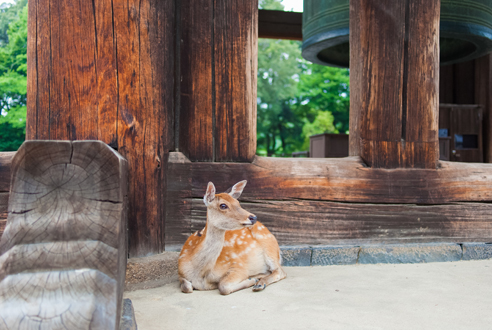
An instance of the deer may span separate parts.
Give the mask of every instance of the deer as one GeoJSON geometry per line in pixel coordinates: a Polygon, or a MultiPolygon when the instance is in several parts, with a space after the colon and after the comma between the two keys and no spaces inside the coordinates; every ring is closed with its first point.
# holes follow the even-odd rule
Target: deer
{"type": "Polygon", "coordinates": [[[207,208],[207,215],[206,226],[189,237],[183,246],[178,260],[178,271],[181,290],[184,293],[191,293],[195,290],[211,290],[218,289],[221,295],[225,295],[251,287],[254,292],[265,290],[266,286],[284,279],[286,275],[281,266],[281,258],[279,245],[274,235],[262,224],[258,221],[256,216],[242,208],[238,200],[248,181],[244,180],[237,183],[228,192],[216,194],[216,189],[213,183],[209,181],[203,200],[207,208]]]}

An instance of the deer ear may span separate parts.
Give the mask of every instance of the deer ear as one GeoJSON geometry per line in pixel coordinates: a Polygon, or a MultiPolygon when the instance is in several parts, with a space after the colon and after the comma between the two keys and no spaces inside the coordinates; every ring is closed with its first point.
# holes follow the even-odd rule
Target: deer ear
{"type": "Polygon", "coordinates": [[[247,180],[244,180],[237,183],[231,188],[231,192],[229,192],[229,195],[234,198],[237,199],[241,196],[243,190],[247,183],[247,180]]]}
{"type": "Polygon", "coordinates": [[[211,182],[209,182],[207,188],[206,192],[203,199],[205,204],[206,205],[208,206],[215,198],[216,189],[215,188],[214,184],[211,182]]]}

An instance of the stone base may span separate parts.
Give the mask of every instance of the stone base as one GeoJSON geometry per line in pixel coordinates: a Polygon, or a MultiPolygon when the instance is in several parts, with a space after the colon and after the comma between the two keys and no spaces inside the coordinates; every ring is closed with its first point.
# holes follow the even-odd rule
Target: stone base
{"type": "Polygon", "coordinates": [[[287,246],[281,247],[284,266],[314,266],[337,265],[360,264],[395,263],[413,263],[444,262],[464,260],[480,260],[492,258],[492,243],[423,243],[421,244],[395,244],[356,246],[287,246]]]}

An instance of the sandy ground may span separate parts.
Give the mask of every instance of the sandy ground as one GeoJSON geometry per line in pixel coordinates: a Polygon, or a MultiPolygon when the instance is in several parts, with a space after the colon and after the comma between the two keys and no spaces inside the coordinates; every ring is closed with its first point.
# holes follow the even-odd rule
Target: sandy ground
{"type": "Polygon", "coordinates": [[[236,330],[247,329],[401,329],[492,329],[492,260],[418,264],[388,264],[309,267],[285,267],[288,277],[284,280],[268,287],[262,292],[255,293],[248,289],[223,297],[216,291],[196,291],[191,294],[181,294],[177,281],[158,288],[126,292],[124,296],[133,300],[138,329],[142,330],[159,329],[232,329],[236,330]]]}

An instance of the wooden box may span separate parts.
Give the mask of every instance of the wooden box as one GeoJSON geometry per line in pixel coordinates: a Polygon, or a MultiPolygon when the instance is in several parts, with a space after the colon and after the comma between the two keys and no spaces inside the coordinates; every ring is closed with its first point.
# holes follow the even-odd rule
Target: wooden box
{"type": "Polygon", "coordinates": [[[326,133],[310,136],[310,148],[309,153],[310,157],[317,158],[325,158],[346,157],[348,156],[349,146],[349,140],[347,134],[331,134],[326,133]]]}

